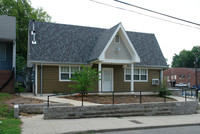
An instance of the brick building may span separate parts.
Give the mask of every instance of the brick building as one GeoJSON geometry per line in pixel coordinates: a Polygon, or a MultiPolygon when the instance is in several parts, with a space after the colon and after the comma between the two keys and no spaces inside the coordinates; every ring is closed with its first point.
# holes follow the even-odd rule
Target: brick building
{"type": "MultiPolygon", "coordinates": [[[[188,85],[188,87],[193,87],[193,85],[196,85],[196,77],[195,68],[183,68],[177,67],[179,68],[172,68],[165,70],[164,70],[163,74],[165,81],[166,79],[168,83],[173,87],[175,86],[175,84],[183,83],[188,85]]],[[[200,79],[200,68],[198,68],[197,71],[197,85],[199,85],[200,79]]]]}

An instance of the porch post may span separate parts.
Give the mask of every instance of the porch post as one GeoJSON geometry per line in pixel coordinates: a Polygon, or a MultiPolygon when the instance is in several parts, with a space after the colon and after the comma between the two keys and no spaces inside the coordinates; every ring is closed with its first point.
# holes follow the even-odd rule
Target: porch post
{"type": "MultiPolygon", "coordinates": [[[[98,82],[98,88],[99,92],[103,91],[101,89],[101,84],[102,80],[101,79],[101,75],[102,73],[97,74],[99,75],[99,79],[100,79],[98,82]]],[[[98,63],[98,71],[100,71],[101,73],[102,69],[102,64],[101,63],[102,62],[98,63]]]]}
{"type": "Polygon", "coordinates": [[[37,95],[37,89],[38,87],[37,82],[37,78],[38,68],[36,63],[35,66],[35,95],[37,95]]]}
{"type": "Polygon", "coordinates": [[[163,68],[160,72],[160,83],[163,83],[163,68]]]}
{"type": "Polygon", "coordinates": [[[134,83],[133,79],[134,73],[134,67],[132,62],[131,67],[131,92],[135,91],[134,90],[134,83]]]}

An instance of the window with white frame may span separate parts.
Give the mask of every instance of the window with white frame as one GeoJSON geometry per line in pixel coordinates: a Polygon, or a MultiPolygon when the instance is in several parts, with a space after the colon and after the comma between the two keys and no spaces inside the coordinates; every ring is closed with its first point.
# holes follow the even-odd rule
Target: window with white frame
{"type": "Polygon", "coordinates": [[[75,72],[80,70],[80,67],[78,66],[60,66],[59,69],[59,80],[62,81],[70,81],[70,78],[73,78],[73,75],[75,72]]]}
{"type": "Polygon", "coordinates": [[[114,41],[116,43],[120,43],[120,38],[119,34],[116,34],[114,41]]]}
{"type": "Polygon", "coordinates": [[[0,44],[0,60],[6,60],[6,45],[4,44],[0,44]]]}
{"type": "MultiPolygon", "coordinates": [[[[146,82],[148,78],[148,70],[146,69],[134,69],[134,77],[133,75],[134,81],[137,81],[146,82]]],[[[125,72],[124,76],[125,74],[124,78],[125,76],[125,81],[131,81],[131,69],[129,68],[125,68],[124,74],[125,72]]]]}

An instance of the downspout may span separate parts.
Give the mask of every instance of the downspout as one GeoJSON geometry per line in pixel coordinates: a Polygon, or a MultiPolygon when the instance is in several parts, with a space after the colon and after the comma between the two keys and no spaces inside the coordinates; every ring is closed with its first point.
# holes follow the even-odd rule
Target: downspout
{"type": "Polygon", "coordinates": [[[42,75],[43,71],[43,66],[41,62],[41,97],[42,95],[42,86],[43,82],[42,84],[42,77],[43,79],[42,75]]]}

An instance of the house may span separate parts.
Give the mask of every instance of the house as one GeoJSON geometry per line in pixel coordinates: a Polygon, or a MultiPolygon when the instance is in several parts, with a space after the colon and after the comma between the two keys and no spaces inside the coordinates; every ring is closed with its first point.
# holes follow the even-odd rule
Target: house
{"type": "Polygon", "coordinates": [[[15,69],[16,63],[16,19],[15,17],[5,16],[0,16],[0,92],[15,93],[14,84],[15,69]]]}
{"type": "Polygon", "coordinates": [[[73,89],[67,86],[75,83],[70,79],[75,71],[80,69],[80,65],[91,66],[102,72],[102,73],[98,75],[102,78],[96,84],[95,91],[99,92],[110,91],[122,91],[126,92],[143,91],[151,91],[158,88],[159,81],[162,81],[163,73],[163,68],[167,66],[166,62],[154,34],[131,32],[126,31],[121,23],[118,24],[109,29],[80,26],[41,22],[33,21],[29,22],[29,33],[27,62],[27,66],[32,68],[33,75],[33,92],[37,94],[58,92],[62,93],[65,92],[69,92],[73,89]]]}
{"type": "Polygon", "coordinates": [[[166,70],[164,70],[164,77],[167,81],[168,83],[171,87],[175,87],[176,84],[183,83],[187,85],[187,86],[191,88],[191,87],[196,86],[196,74],[197,74],[197,86],[199,86],[200,76],[200,70],[198,67],[197,72],[197,73],[196,73],[195,68],[188,68],[177,67],[173,68],[170,68],[166,70]]]}

